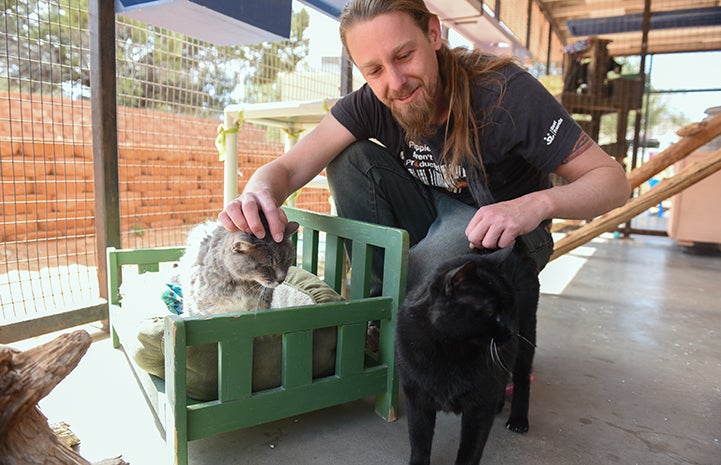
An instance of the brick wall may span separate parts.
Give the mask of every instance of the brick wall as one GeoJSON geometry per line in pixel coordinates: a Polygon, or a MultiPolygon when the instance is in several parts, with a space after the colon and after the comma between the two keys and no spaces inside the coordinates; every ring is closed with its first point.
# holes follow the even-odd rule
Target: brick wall
{"type": "MultiPolygon", "coordinates": [[[[92,157],[92,131],[90,103],[54,97],[8,93],[0,94],[0,176],[2,220],[0,224],[0,242],[79,236],[94,234],[94,173],[92,157]]],[[[220,119],[194,117],[143,109],[118,107],[118,118],[120,202],[123,232],[179,227],[215,217],[223,205],[223,164],[219,161],[214,141],[220,119]]],[[[265,128],[243,125],[240,132],[239,177],[240,189],[256,168],[283,152],[282,142],[267,142],[265,128]]],[[[298,207],[328,212],[327,192],[307,188],[299,200],[298,207]]]]}

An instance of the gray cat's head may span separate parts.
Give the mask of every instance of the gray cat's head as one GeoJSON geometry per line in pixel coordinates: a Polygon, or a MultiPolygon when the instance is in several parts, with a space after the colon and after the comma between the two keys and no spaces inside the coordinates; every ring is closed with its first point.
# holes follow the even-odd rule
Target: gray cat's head
{"type": "Polygon", "coordinates": [[[276,243],[268,233],[263,240],[241,231],[232,232],[225,230],[223,239],[220,248],[223,254],[222,262],[231,276],[237,280],[257,282],[265,287],[274,288],[285,280],[289,267],[296,261],[296,251],[289,238],[297,231],[299,226],[297,222],[289,222],[285,229],[283,242],[276,243]]]}

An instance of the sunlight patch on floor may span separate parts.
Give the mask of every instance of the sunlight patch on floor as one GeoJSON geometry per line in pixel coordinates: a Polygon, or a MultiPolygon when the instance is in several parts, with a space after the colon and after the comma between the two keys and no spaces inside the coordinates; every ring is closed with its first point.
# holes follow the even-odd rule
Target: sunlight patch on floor
{"type": "MultiPolygon", "coordinates": [[[[547,264],[543,271],[539,275],[541,294],[559,295],[562,294],[568,285],[587,261],[595,252],[596,248],[592,246],[592,243],[598,241],[605,241],[605,239],[599,238],[592,240],[590,245],[580,246],[563,255],[547,264]]],[[[559,240],[554,234],[554,240],[559,240]]]]}

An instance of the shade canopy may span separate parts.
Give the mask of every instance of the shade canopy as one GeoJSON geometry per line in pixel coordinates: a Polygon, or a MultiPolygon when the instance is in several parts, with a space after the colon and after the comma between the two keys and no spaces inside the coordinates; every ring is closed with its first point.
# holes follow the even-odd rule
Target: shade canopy
{"type": "Polygon", "coordinates": [[[115,12],[127,17],[203,40],[218,45],[238,45],[280,40],[289,38],[292,9],[292,0],[115,0],[115,12]]]}
{"type": "Polygon", "coordinates": [[[345,4],[347,0],[300,0],[300,2],[313,8],[335,19],[339,19],[340,15],[345,4]]]}

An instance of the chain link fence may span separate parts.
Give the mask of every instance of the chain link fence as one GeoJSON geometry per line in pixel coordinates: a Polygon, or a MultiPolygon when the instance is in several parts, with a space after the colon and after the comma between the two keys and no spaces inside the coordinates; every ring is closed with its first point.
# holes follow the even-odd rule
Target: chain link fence
{"type": "MultiPolygon", "coordinates": [[[[3,6],[0,36],[0,167],[2,219],[0,227],[0,326],[98,304],[99,298],[95,245],[94,184],[89,66],[90,59],[87,0],[8,0],[3,6]]],[[[214,144],[224,105],[240,102],[256,103],[338,97],[340,74],[338,65],[315,70],[309,63],[309,11],[294,5],[292,32],[288,41],[252,45],[220,47],[116,15],[117,105],[121,230],[121,244],[126,248],[182,245],[191,226],[216,216],[223,206],[223,165],[214,144]]],[[[277,129],[244,123],[240,133],[239,188],[258,166],[283,153],[285,136],[277,129]]],[[[327,191],[310,190],[301,194],[297,206],[318,211],[329,211],[327,191]]],[[[337,40],[337,57],[342,48],[337,40]]]]}

